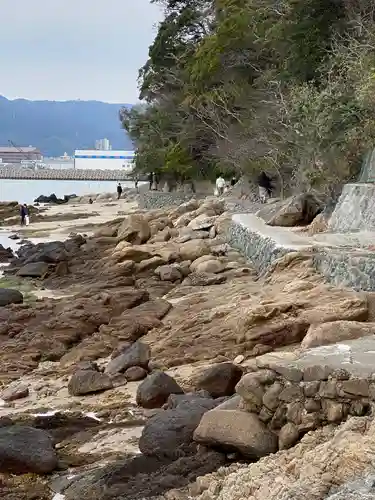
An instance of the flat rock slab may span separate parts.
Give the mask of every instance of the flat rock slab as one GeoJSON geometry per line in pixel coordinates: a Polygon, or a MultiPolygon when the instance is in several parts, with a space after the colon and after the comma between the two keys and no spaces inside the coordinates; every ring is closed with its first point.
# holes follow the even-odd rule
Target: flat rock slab
{"type": "Polygon", "coordinates": [[[256,362],[259,368],[270,368],[289,380],[296,382],[303,380],[315,380],[324,379],[335,370],[344,369],[352,376],[357,377],[366,378],[375,373],[375,336],[372,335],[358,339],[326,346],[322,346],[305,351],[301,354],[295,353],[275,353],[267,354],[258,358],[256,362]]]}

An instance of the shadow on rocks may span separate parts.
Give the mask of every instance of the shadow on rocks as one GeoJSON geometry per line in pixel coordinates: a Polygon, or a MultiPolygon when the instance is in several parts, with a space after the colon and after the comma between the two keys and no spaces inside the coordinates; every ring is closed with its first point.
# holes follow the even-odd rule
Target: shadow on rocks
{"type": "Polygon", "coordinates": [[[65,500],[115,500],[134,500],[153,499],[173,489],[182,488],[195,481],[197,477],[213,472],[225,464],[225,456],[216,452],[202,453],[192,456],[181,458],[175,461],[163,460],[151,457],[140,456],[76,477],[74,482],[61,492],[65,496],[65,500]]]}

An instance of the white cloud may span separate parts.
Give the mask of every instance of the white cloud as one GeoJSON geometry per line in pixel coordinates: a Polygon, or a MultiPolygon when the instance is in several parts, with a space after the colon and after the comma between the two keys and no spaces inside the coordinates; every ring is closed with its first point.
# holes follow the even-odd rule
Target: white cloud
{"type": "Polygon", "coordinates": [[[160,8],[144,0],[1,0],[2,29],[0,31],[0,63],[2,70],[0,81],[0,93],[10,98],[21,97],[33,99],[96,99],[111,102],[135,102],[137,95],[137,81],[138,70],[147,59],[148,48],[156,34],[156,24],[163,17],[160,8]]]}

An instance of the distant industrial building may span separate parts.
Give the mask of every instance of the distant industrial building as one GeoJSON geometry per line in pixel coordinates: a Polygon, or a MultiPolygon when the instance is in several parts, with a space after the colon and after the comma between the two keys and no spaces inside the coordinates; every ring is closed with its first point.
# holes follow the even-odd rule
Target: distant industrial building
{"type": "Polygon", "coordinates": [[[95,145],[95,149],[101,151],[108,151],[112,149],[110,142],[107,138],[102,139],[96,140],[95,145]]]}
{"type": "Polygon", "coordinates": [[[27,147],[12,147],[0,146],[0,163],[18,164],[32,162],[39,162],[43,159],[41,152],[36,148],[31,146],[27,147]]]}
{"type": "Polygon", "coordinates": [[[74,166],[76,169],[93,170],[122,170],[130,173],[133,169],[134,165],[134,151],[110,150],[112,151],[104,150],[76,150],[74,156],[74,166]]]}

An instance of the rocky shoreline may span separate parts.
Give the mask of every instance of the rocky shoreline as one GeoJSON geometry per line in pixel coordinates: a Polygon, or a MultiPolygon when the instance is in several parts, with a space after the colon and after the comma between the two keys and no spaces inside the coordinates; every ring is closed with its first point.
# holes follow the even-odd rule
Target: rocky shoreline
{"type": "MultiPolygon", "coordinates": [[[[232,221],[224,200],[208,198],[199,201],[192,199],[176,207],[153,210],[139,209],[133,204],[111,207],[95,217],[93,208],[86,227],[77,219],[60,228],[58,241],[24,243],[4,271],[6,281],[27,283],[35,299],[26,301],[17,290],[0,287],[0,343],[0,492],[5,500],[56,499],[188,500],[297,499],[345,499],[334,489],[367,471],[373,439],[371,416],[374,394],[371,370],[361,375],[312,361],[310,351],[339,340],[346,342],[372,334],[372,295],[330,286],[314,269],[312,252],[286,252],[275,257],[270,271],[259,275],[245,257],[227,243],[232,221]],[[326,462],[311,458],[314,453],[326,456],[326,462]]],[[[49,210],[44,215],[53,218],[58,212],[49,210]]],[[[81,203],[79,210],[90,210],[90,206],[81,203]]],[[[63,210],[75,210],[68,203],[63,210]]]]}

